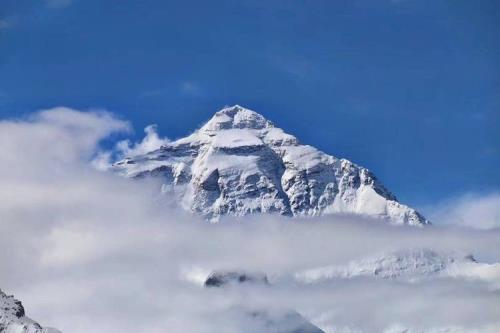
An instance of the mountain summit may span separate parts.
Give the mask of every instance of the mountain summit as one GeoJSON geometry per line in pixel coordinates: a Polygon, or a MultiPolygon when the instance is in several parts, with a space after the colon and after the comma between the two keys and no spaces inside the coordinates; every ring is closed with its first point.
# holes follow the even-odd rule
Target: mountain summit
{"type": "Polygon", "coordinates": [[[161,177],[163,184],[162,191],[177,195],[183,207],[191,211],[202,215],[211,220],[215,220],[224,215],[242,216],[253,213],[277,213],[288,216],[314,216],[337,213],[346,214],[356,214],[381,218],[396,224],[423,225],[430,223],[415,210],[398,202],[395,196],[384,187],[370,171],[347,160],[328,155],[311,146],[301,144],[297,138],[283,131],[257,112],[236,105],[219,110],[206,124],[192,134],[142,155],[128,157],[114,164],[113,169],[124,176],[135,178],[150,177],[161,177]]]}

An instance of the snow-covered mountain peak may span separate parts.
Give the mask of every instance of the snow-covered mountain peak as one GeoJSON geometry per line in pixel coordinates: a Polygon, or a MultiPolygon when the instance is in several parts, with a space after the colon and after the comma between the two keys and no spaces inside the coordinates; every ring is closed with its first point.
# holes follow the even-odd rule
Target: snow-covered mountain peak
{"type": "Polygon", "coordinates": [[[273,123],[266,119],[260,114],[254,111],[245,108],[235,104],[234,106],[226,107],[215,113],[213,117],[200,129],[200,131],[209,133],[215,131],[230,129],[261,129],[273,127],[273,123]]]}
{"type": "Polygon", "coordinates": [[[285,132],[256,112],[236,105],[219,110],[205,125],[188,136],[169,143],[156,150],[141,155],[128,157],[114,165],[114,171],[131,178],[140,178],[148,176],[161,177],[163,184],[162,191],[179,197],[177,201],[186,209],[204,216],[213,221],[224,215],[242,216],[253,213],[276,213],[288,216],[313,216],[336,213],[374,216],[398,224],[423,225],[429,222],[413,209],[398,202],[395,196],[381,184],[372,172],[345,159],[340,159],[322,152],[311,146],[301,144],[297,138],[285,132]]]}

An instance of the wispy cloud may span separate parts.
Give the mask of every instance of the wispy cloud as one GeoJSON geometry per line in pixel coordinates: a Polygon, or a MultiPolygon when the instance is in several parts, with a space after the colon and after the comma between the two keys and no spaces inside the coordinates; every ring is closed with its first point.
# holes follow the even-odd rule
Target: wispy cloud
{"type": "Polygon", "coordinates": [[[46,0],[46,3],[49,8],[59,9],[67,7],[73,4],[74,0],[46,0]]]}
{"type": "Polygon", "coordinates": [[[200,85],[193,81],[184,81],[180,83],[179,87],[181,92],[188,95],[197,95],[201,94],[202,91],[200,85]]]}
{"type": "Polygon", "coordinates": [[[144,130],[145,134],[146,134],[142,141],[136,143],[132,143],[128,140],[118,142],[116,147],[118,152],[120,156],[126,157],[130,157],[146,153],[158,149],[163,145],[164,145],[171,141],[167,138],[162,138],[158,135],[157,128],[157,124],[147,126],[144,130]]]}
{"type": "Polygon", "coordinates": [[[500,193],[490,193],[484,194],[468,193],[461,196],[441,202],[426,209],[431,220],[441,224],[452,225],[458,225],[481,229],[487,229],[500,228],[500,193]]]}
{"type": "Polygon", "coordinates": [[[139,94],[138,98],[142,99],[144,98],[159,97],[164,96],[169,93],[169,89],[165,88],[159,88],[155,89],[152,89],[144,91],[139,94]]]}
{"type": "Polygon", "coordinates": [[[268,53],[267,59],[271,65],[280,70],[297,78],[301,79],[305,79],[309,78],[317,73],[317,69],[314,63],[305,57],[295,54],[281,52],[277,50],[272,50],[274,51],[268,53]]]}
{"type": "Polygon", "coordinates": [[[139,94],[139,99],[148,98],[157,98],[167,96],[173,94],[179,94],[194,97],[203,95],[203,90],[201,86],[198,82],[190,80],[180,81],[177,85],[171,85],[164,87],[159,87],[155,89],[146,90],[139,94]]]}
{"type": "Polygon", "coordinates": [[[0,90],[0,105],[6,105],[4,104],[8,103],[9,99],[8,95],[4,91],[0,90]]]}
{"type": "Polygon", "coordinates": [[[0,19],[0,31],[3,30],[4,30],[11,27],[11,22],[6,19],[0,19]]]}

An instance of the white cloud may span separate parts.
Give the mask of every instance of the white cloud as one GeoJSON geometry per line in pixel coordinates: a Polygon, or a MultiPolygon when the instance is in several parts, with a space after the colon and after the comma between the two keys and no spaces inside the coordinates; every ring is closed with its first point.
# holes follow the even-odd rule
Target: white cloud
{"type": "Polygon", "coordinates": [[[148,126],[144,129],[145,135],[141,142],[136,143],[132,144],[129,140],[125,140],[118,143],[116,148],[120,156],[126,157],[129,156],[129,157],[147,153],[148,152],[158,149],[162,146],[170,142],[169,138],[160,138],[157,132],[157,125],[153,124],[148,126]]]}
{"type": "Polygon", "coordinates": [[[437,223],[451,225],[460,225],[473,228],[484,229],[500,228],[500,193],[491,193],[482,195],[473,193],[469,193],[453,199],[438,203],[438,204],[428,208],[429,214],[429,218],[437,223]]]}
{"type": "MultiPolygon", "coordinates": [[[[272,216],[248,218],[237,223],[230,219],[214,225],[161,204],[157,194],[159,185],[153,181],[131,181],[92,168],[87,162],[99,151],[99,141],[113,132],[129,130],[129,124],[105,112],[81,112],[66,108],[57,108],[38,113],[22,121],[0,121],[0,243],[3,249],[0,253],[0,288],[21,298],[29,315],[43,323],[72,333],[137,332],[255,332],[257,328],[232,309],[243,307],[263,309],[294,308],[329,332],[381,332],[397,325],[418,329],[454,326],[465,329],[498,327],[500,306],[497,292],[489,283],[460,279],[437,279],[418,284],[360,278],[327,285],[304,286],[284,285],[279,288],[255,287],[210,290],[199,287],[204,275],[212,269],[244,269],[278,275],[326,265],[339,265],[372,253],[404,248],[431,248],[437,251],[455,251],[472,252],[479,258],[487,257],[494,262],[500,261],[500,230],[487,231],[446,227],[417,228],[395,227],[362,219],[330,217],[298,221],[272,216]]],[[[151,127],[144,141],[128,149],[138,149],[162,141],[151,127]]],[[[496,280],[492,270],[481,269],[480,274],[496,280]]]]}

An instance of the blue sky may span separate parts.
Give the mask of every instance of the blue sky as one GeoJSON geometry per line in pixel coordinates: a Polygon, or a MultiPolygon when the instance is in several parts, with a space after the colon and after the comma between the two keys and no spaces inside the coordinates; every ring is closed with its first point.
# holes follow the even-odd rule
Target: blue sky
{"type": "Polygon", "coordinates": [[[500,14],[500,3],[496,1],[381,0],[325,1],[254,1],[77,0],[0,0],[0,117],[17,117],[42,108],[64,105],[80,109],[95,107],[105,108],[133,122],[139,136],[146,124],[157,123],[161,134],[173,138],[183,136],[198,126],[223,105],[239,104],[254,109],[303,141],[339,157],[344,157],[369,168],[403,201],[417,206],[469,192],[483,193],[500,190],[500,14]]]}

